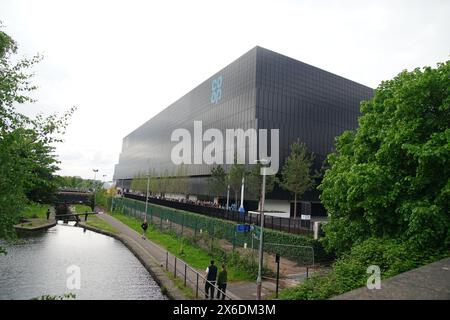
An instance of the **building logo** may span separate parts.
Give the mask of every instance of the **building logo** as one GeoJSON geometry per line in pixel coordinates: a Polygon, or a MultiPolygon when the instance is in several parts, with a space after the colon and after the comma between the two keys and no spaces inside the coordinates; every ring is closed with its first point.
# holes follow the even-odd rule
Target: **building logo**
{"type": "Polygon", "coordinates": [[[223,76],[221,75],[215,79],[212,80],[211,95],[211,103],[216,104],[221,100],[222,92],[222,88],[223,76]]]}

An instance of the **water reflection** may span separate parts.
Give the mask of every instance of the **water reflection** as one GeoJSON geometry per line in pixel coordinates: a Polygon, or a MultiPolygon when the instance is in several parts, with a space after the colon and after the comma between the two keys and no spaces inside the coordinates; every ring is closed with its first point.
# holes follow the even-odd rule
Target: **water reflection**
{"type": "Polygon", "coordinates": [[[112,238],[73,226],[60,224],[44,232],[23,238],[12,245],[5,245],[8,254],[0,257],[0,299],[28,299],[46,294],[59,295],[70,292],[75,293],[77,299],[165,299],[159,287],[135,256],[120,242],[112,238]],[[79,266],[81,271],[81,286],[79,290],[75,289],[69,290],[66,286],[66,281],[71,274],[67,274],[67,268],[73,265],[79,266]]]}

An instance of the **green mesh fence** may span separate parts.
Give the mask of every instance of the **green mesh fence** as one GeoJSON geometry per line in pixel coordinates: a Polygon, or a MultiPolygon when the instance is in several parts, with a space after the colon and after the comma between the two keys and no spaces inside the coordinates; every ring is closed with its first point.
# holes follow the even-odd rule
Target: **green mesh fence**
{"type": "MultiPolygon", "coordinates": [[[[147,220],[162,231],[176,232],[180,236],[192,237],[196,238],[203,237],[211,239],[223,239],[228,242],[232,250],[238,247],[259,248],[259,227],[254,226],[252,232],[237,232],[236,227],[236,223],[185,211],[157,205],[149,203],[147,209],[147,220]]],[[[312,265],[316,262],[326,261],[329,257],[325,252],[319,242],[308,237],[290,234],[268,229],[264,229],[264,251],[271,253],[277,253],[296,262],[300,265],[312,265]]],[[[111,207],[115,211],[141,219],[144,219],[145,202],[140,201],[127,198],[113,198],[111,207]]]]}

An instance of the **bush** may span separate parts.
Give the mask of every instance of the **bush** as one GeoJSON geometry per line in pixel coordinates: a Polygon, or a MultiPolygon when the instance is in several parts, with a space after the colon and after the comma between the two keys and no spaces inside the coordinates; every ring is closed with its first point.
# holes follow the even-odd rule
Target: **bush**
{"type": "Polygon", "coordinates": [[[369,274],[367,274],[367,268],[372,265],[376,265],[380,267],[381,274],[382,278],[387,278],[423,265],[423,264],[437,260],[449,254],[443,253],[428,252],[425,254],[420,254],[416,252],[413,246],[402,243],[394,239],[370,238],[359,244],[354,245],[349,253],[342,256],[333,264],[332,269],[329,273],[323,276],[314,276],[298,286],[282,291],[280,295],[280,299],[326,299],[366,285],[369,274]]]}

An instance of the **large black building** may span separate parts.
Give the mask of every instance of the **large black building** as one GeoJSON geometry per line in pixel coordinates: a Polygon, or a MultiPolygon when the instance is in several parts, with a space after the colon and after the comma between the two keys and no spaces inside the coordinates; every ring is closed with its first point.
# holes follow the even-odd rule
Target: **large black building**
{"type": "MultiPolygon", "coordinates": [[[[216,128],[222,131],[233,128],[279,129],[280,157],[280,169],[289,152],[289,145],[298,138],[306,144],[309,150],[316,154],[316,167],[320,166],[327,154],[333,150],[334,138],[345,130],[356,128],[360,102],[372,98],[373,89],[296,60],[260,47],[255,47],[232,63],[212,76],[124,138],[119,163],[115,166],[114,179],[119,187],[129,189],[131,179],[139,173],[151,170],[160,175],[174,175],[178,168],[171,160],[171,151],[176,142],[171,142],[171,134],[175,129],[184,128],[193,133],[194,121],[202,121],[203,129],[216,128]]],[[[192,164],[184,166],[190,181],[187,193],[192,197],[204,197],[208,195],[207,181],[212,165],[204,164],[192,164]]],[[[290,195],[277,189],[266,199],[266,208],[289,212],[290,195]]],[[[302,200],[317,202],[318,194],[309,191],[302,200]]]]}

